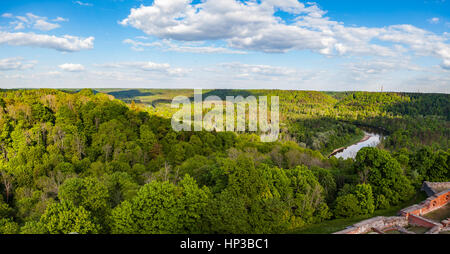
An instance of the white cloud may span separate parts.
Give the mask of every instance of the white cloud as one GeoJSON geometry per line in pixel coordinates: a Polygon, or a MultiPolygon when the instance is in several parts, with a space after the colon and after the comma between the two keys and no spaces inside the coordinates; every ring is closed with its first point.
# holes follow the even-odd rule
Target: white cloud
{"type": "Polygon", "coordinates": [[[142,62],[118,62],[120,63],[115,63],[99,64],[95,65],[98,67],[109,68],[115,68],[126,69],[137,70],[146,72],[150,72],[166,74],[177,76],[182,76],[188,73],[190,69],[171,67],[171,65],[167,63],[142,62]]]}
{"type": "Polygon", "coordinates": [[[36,61],[23,61],[23,58],[19,57],[14,57],[16,58],[10,58],[0,59],[0,71],[13,70],[23,70],[33,68],[36,63],[36,61]]]}
{"type": "MultiPolygon", "coordinates": [[[[10,25],[14,26],[13,29],[15,30],[19,30],[27,28],[31,28],[43,31],[47,31],[55,29],[60,27],[60,25],[58,24],[52,23],[47,21],[48,19],[49,18],[45,17],[38,16],[32,13],[28,13],[27,12],[25,16],[14,16],[13,14],[7,13],[2,15],[3,17],[14,18],[15,20],[10,22],[10,25]]],[[[64,19],[59,17],[54,20],[52,20],[56,22],[65,21],[68,21],[64,19]]]]}
{"type": "Polygon", "coordinates": [[[58,22],[68,22],[69,20],[65,18],[59,17],[56,18],[51,21],[58,22]]]}
{"type": "Polygon", "coordinates": [[[441,66],[443,66],[441,67],[447,70],[450,70],[450,60],[444,60],[444,61],[441,66]]]}
{"type": "Polygon", "coordinates": [[[353,66],[349,64],[335,66],[327,69],[315,68],[307,69],[299,67],[279,66],[269,64],[226,63],[204,66],[194,66],[189,69],[177,67],[164,63],[142,62],[123,62],[94,65],[95,69],[82,72],[57,71],[50,69],[39,72],[22,74],[5,72],[0,74],[0,82],[6,88],[79,88],[82,83],[83,87],[102,88],[190,88],[195,87],[209,89],[217,88],[242,89],[273,89],[347,91],[352,90],[379,91],[382,85],[385,91],[414,92],[449,92],[450,77],[447,71],[441,68],[425,67],[418,67],[422,70],[407,72],[408,69],[415,70],[416,66],[407,60],[393,58],[388,61],[384,58],[369,59],[364,57],[361,61],[355,62],[353,66]]]}
{"type": "Polygon", "coordinates": [[[132,49],[136,51],[142,51],[145,49],[142,47],[151,47],[159,45],[160,44],[155,43],[151,43],[141,42],[130,39],[126,39],[122,41],[124,42],[122,43],[129,44],[130,44],[132,49]]]}
{"type": "Polygon", "coordinates": [[[232,88],[261,88],[294,89],[299,89],[299,86],[304,86],[316,82],[315,80],[319,78],[326,80],[329,74],[325,74],[320,70],[301,69],[292,67],[268,65],[269,64],[248,64],[237,62],[232,62],[228,63],[222,63],[206,67],[200,70],[194,70],[195,75],[201,73],[200,79],[204,79],[208,77],[204,83],[217,88],[223,87],[232,88]],[[276,82],[276,87],[273,86],[274,82],[276,82]]]}
{"type": "MultiPolygon", "coordinates": [[[[191,1],[185,0],[176,0],[170,1],[156,0],[152,6],[142,6],[136,9],[131,9],[130,15],[119,23],[123,25],[129,25],[142,30],[146,33],[151,35],[155,35],[161,38],[166,38],[178,40],[207,40],[228,39],[238,35],[245,37],[259,31],[265,27],[277,24],[277,19],[272,15],[274,10],[269,1],[259,4],[252,1],[245,4],[233,0],[213,1],[206,1],[195,6],[190,5],[191,1]]],[[[283,3],[278,5],[287,10],[295,10],[296,13],[313,11],[297,1],[278,1],[283,3]]]]}
{"type": "Polygon", "coordinates": [[[387,58],[371,58],[360,61],[357,60],[350,63],[347,63],[342,66],[342,73],[346,73],[349,79],[355,81],[376,81],[381,82],[388,79],[396,73],[408,71],[410,73],[417,73],[426,71],[424,67],[419,66],[411,62],[410,59],[387,58]]]}
{"type": "Polygon", "coordinates": [[[83,65],[79,64],[66,63],[58,66],[61,69],[65,71],[74,72],[80,72],[85,70],[85,67],[83,65]]]}
{"type": "Polygon", "coordinates": [[[3,16],[2,17],[6,18],[10,18],[14,16],[10,13],[5,13],[1,15],[3,16]]]}
{"type": "Polygon", "coordinates": [[[54,49],[60,51],[69,52],[73,52],[83,50],[92,49],[94,44],[94,37],[80,38],[75,36],[65,35],[61,37],[50,35],[30,33],[22,33],[24,32],[13,33],[0,31],[0,44],[6,44],[14,46],[26,46],[46,48],[54,49]]]}
{"type": "Polygon", "coordinates": [[[12,21],[14,22],[9,22],[11,23],[9,24],[14,26],[14,30],[20,30],[25,28],[25,27],[24,23],[16,21],[12,21]]]}
{"type": "Polygon", "coordinates": [[[81,6],[92,6],[94,5],[90,3],[86,3],[79,1],[74,1],[73,3],[77,4],[81,6]]]}
{"type": "Polygon", "coordinates": [[[243,77],[247,77],[253,74],[263,76],[271,76],[276,77],[285,76],[285,77],[298,75],[300,73],[294,68],[282,67],[278,66],[264,65],[253,65],[238,63],[227,63],[219,64],[218,66],[229,70],[233,72],[237,72],[239,76],[243,77]]]}
{"type": "Polygon", "coordinates": [[[58,24],[50,23],[44,20],[37,20],[35,24],[32,26],[36,29],[44,31],[47,31],[58,28],[61,26],[58,24]]]}
{"type": "Polygon", "coordinates": [[[440,20],[438,17],[434,17],[427,20],[427,21],[432,24],[437,24],[441,21],[440,20]]]}
{"type": "Polygon", "coordinates": [[[145,42],[137,41],[130,39],[124,39],[123,43],[131,45],[133,50],[138,51],[143,51],[145,47],[157,47],[162,49],[165,51],[181,52],[188,53],[205,53],[210,54],[214,53],[223,54],[248,54],[243,51],[233,50],[228,48],[212,46],[208,46],[202,43],[201,45],[190,45],[187,43],[175,43],[171,40],[166,39],[159,42],[145,42]]]}
{"type": "Polygon", "coordinates": [[[327,14],[314,3],[303,4],[295,0],[281,0],[253,1],[242,2],[237,0],[206,0],[192,6],[190,0],[175,0],[171,1],[155,0],[152,5],[132,8],[128,17],[122,20],[120,24],[133,27],[141,30],[147,34],[162,39],[181,41],[217,41],[224,40],[230,48],[268,52],[281,53],[293,50],[310,50],[325,55],[356,55],[401,56],[408,53],[423,55],[428,55],[441,58],[443,62],[449,60],[448,51],[450,46],[443,37],[410,25],[397,25],[379,28],[359,27],[349,27],[340,22],[333,21],[323,15],[327,14]],[[279,10],[290,13],[294,18],[292,23],[287,23],[273,14],[279,10]],[[385,41],[381,44],[373,41],[385,41]]]}

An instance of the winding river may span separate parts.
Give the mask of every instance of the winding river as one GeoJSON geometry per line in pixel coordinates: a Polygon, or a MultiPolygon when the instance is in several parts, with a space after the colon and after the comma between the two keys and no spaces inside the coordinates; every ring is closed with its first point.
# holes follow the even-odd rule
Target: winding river
{"type": "Polygon", "coordinates": [[[360,150],[365,147],[376,147],[381,141],[383,137],[382,135],[374,133],[365,132],[365,136],[362,140],[355,144],[342,149],[340,149],[332,154],[331,156],[335,156],[337,158],[341,158],[346,159],[351,158],[355,158],[359,150],[360,150]]]}

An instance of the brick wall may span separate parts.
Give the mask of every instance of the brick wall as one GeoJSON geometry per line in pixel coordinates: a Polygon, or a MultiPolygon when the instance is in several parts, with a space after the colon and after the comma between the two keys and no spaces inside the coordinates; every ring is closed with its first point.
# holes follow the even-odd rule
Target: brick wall
{"type": "Polygon", "coordinates": [[[382,229],[397,226],[407,226],[408,224],[408,219],[405,217],[396,216],[390,217],[379,216],[366,220],[365,220],[351,226],[344,230],[334,233],[337,234],[363,234],[372,231],[373,228],[382,229]]]}
{"type": "Polygon", "coordinates": [[[408,217],[410,214],[419,215],[423,215],[440,208],[444,206],[448,203],[450,203],[450,190],[448,190],[435,194],[419,204],[415,205],[405,208],[400,211],[400,215],[408,217]]]}
{"type": "Polygon", "coordinates": [[[381,216],[362,221],[334,234],[361,234],[366,233],[372,230],[372,228],[383,229],[398,226],[403,227],[409,224],[430,228],[442,228],[442,224],[440,224],[422,217],[420,216],[438,209],[450,203],[450,189],[436,193],[436,189],[441,188],[445,188],[449,186],[450,182],[444,183],[435,183],[425,182],[422,188],[425,191],[431,196],[419,204],[417,204],[400,210],[399,215],[401,216],[386,217],[381,216]]]}
{"type": "Polygon", "coordinates": [[[441,227],[442,225],[440,224],[425,218],[412,214],[410,214],[408,218],[408,220],[409,224],[417,226],[426,227],[426,228],[441,227]]]}

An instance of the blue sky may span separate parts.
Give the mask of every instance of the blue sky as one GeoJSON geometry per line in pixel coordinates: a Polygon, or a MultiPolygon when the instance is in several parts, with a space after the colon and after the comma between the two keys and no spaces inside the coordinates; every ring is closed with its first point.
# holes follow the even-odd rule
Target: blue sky
{"type": "Polygon", "coordinates": [[[382,88],[387,91],[432,92],[448,93],[450,86],[450,0],[409,0],[385,1],[319,0],[315,2],[291,0],[208,0],[199,1],[177,0],[135,1],[105,0],[61,1],[3,0],[0,6],[0,88],[71,87],[100,87],[197,88],[249,88],[323,90],[357,90],[378,91],[382,88]]]}

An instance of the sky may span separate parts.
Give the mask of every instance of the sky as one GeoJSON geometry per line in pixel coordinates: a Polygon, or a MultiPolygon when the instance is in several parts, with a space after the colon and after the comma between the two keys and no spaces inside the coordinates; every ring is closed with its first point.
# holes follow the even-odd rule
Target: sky
{"type": "Polygon", "coordinates": [[[210,88],[233,89],[278,89],[334,91],[378,91],[450,93],[450,0],[379,0],[375,1],[333,0],[300,1],[296,0],[88,0],[77,1],[62,0],[2,0],[0,4],[0,88],[210,88]]]}

